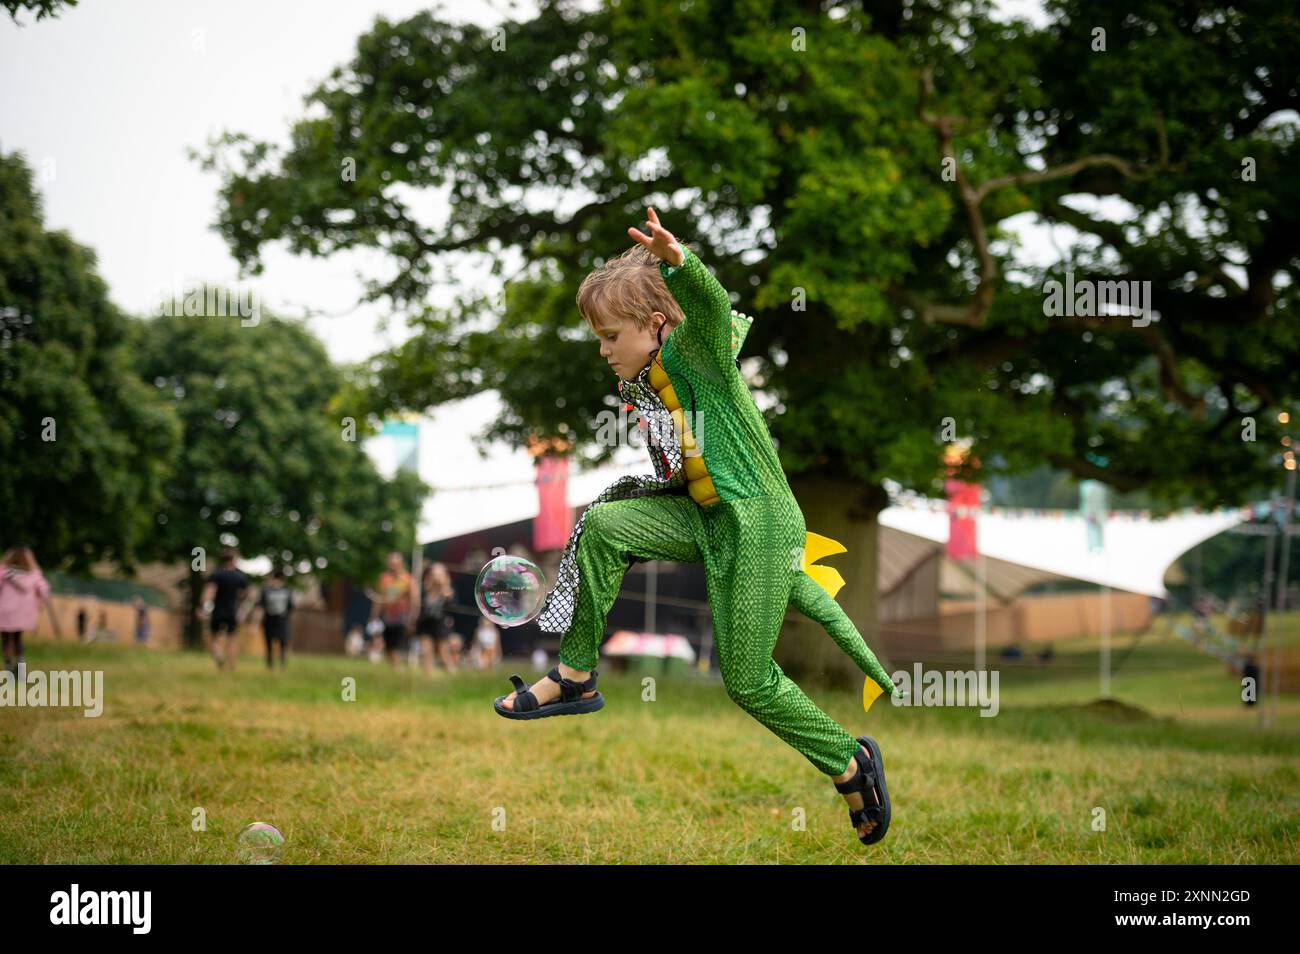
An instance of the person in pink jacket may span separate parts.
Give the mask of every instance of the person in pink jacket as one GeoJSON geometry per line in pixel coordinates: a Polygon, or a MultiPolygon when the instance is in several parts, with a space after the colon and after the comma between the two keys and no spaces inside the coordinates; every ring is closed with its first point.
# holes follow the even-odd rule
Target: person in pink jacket
{"type": "Polygon", "coordinates": [[[17,675],[19,666],[25,663],[22,644],[22,631],[35,629],[39,611],[49,596],[49,586],[29,546],[20,545],[9,548],[0,564],[0,640],[3,644],[4,663],[7,670],[17,675]]]}

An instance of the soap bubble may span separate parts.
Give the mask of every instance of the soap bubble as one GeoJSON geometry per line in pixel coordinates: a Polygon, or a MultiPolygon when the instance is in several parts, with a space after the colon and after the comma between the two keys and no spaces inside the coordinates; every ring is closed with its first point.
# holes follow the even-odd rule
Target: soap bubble
{"type": "Polygon", "coordinates": [[[494,558],[485,565],[478,575],[475,586],[475,600],[482,614],[496,624],[505,627],[514,627],[530,622],[541,610],[545,579],[540,569],[530,561],[522,557],[507,554],[494,558]]]}
{"type": "Polygon", "coordinates": [[[247,864],[273,864],[278,858],[285,839],[279,830],[271,824],[260,822],[255,822],[245,827],[239,834],[238,841],[240,860],[247,864]]]}

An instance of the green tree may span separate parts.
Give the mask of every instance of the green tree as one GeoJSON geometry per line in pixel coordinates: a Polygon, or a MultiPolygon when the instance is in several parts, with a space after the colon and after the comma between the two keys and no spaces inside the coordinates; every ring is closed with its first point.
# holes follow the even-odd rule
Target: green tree
{"type": "Polygon", "coordinates": [[[65,7],[75,7],[79,0],[0,0],[0,4],[9,14],[15,23],[19,23],[19,15],[22,10],[34,13],[34,19],[38,21],[47,17],[56,18],[63,12],[65,7]]]}
{"type": "Polygon", "coordinates": [[[1048,27],[994,20],[988,4],[865,2],[658,3],[625,0],[588,13],[567,2],[543,3],[536,18],[487,30],[420,15],[398,24],[378,19],[346,64],[314,91],[286,149],[228,134],[204,158],[223,175],[218,227],[241,263],[256,271],[268,241],[314,256],[354,248],[383,248],[395,267],[366,292],[412,310],[416,338],[368,367],[378,403],[421,408],[494,387],[508,408],[489,436],[578,435],[580,455],[608,455],[589,441],[597,413],[613,403],[611,383],[573,310],[572,296],[584,272],[629,244],[625,232],[654,203],[667,226],[692,243],[756,322],[744,350],[758,359],[754,380],[776,398],[770,424],[811,528],[831,528],[846,545],[844,605],[868,634],[874,629],[875,516],[886,503],[885,479],[925,490],[937,487],[941,439],[970,437],[985,473],[1025,471],[1044,464],[1167,500],[1233,500],[1276,466],[1272,409],[1295,398],[1300,327],[1292,318],[1297,247],[1293,113],[1297,94],[1292,3],[1051,2],[1048,27]],[[1069,269],[1086,279],[1149,282],[1158,322],[1111,314],[1049,315],[1044,283],[1069,269]],[[496,274],[508,249],[526,260],[498,302],[472,288],[448,310],[418,306],[442,264],[467,251],[490,254],[496,274]],[[1061,262],[1045,269],[1017,245],[1016,219],[1060,225],[1061,262]],[[415,212],[422,193],[443,189],[451,200],[451,218],[432,225],[415,212]],[[1253,418],[1258,441],[1242,441],[1243,418],[1253,418]]]}
{"type": "Polygon", "coordinates": [[[241,300],[224,289],[198,287],[189,290],[169,313],[135,323],[133,341],[137,371],[173,409],[183,428],[183,444],[156,517],[155,553],[162,559],[190,561],[190,641],[197,641],[199,632],[194,613],[205,570],[214,569],[219,549],[236,545],[244,556],[266,555],[289,575],[310,572],[326,580],[342,575],[364,578],[372,574],[390,549],[409,550],[426,488],[412,473],[401,473],[390,482],[379,475],[360,445],[365,425],[334,413],[334,401],[343,381],[319,342],[298,323],[261,313],[248,297],[242,314],[230,303],[241,300]]]}
{"type": "Polygon", "coordinates": [[[109,300],[92,251],[74,242],[65,232],[47,230],[31,170],[21,154],[0,155],[0,461],[0,546],[28,540],[42,562],[83,572],[96,559],[116,560],[129,568],[149,541],[170,460],[178,444],[179,425],[170,408],[136,377],[123,339],[130,322],[109,300]]]}

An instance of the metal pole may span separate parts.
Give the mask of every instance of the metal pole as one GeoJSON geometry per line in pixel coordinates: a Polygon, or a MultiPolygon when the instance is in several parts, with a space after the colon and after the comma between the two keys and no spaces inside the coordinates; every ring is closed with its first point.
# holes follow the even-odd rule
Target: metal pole
{"type": "Polygon", "coordinates": [[[414,616],[408,635],[408,653],[406,664],[409,678],[409,671],[412,667],[412,657],[415,661],[413,665],[419,665],[420,658],[423,648],[419,637],[415,631],[418,625],[419,615],[423,605],[422,567],[423,549],[417,539],[414,544],[411,558],[412,574],[412,584],[415,591],[413,600],[414,616]],[[414,658],[410,650],[414,649],[414,658]]]}
{"type": "Polygon", "coordinates": [[[411,561],[412,568],[411,572],[416,593],[414,603],[417,617],[422,608],[424,595],[422,583],[423,555],[423,548],[417,542],[413,549],[411,561]]]}
{"type": "Polygon", "coordinates": [[[1202,564],[1203,544],[1198,544],[1195,550],[1193,595],[1194,605],[1201,595],[1202,589],[1202,564]]]}
{"type": "Polygon", "coordinates": [[[1110,698],[1110,683],[1111,667],[1110,663],[1111,649],[1111,626],[1110,589],[1107,584],[1102,584],[1100,605],[1101,613],[1100,691],[1101,698],[1106,699],[1110,698]]]}
{"type": "MultiPolygon", "coordinates": [[[[1286,607],[1289,576],[1290,527],[1296,483],[1296,470],[1290,468],[1287,472],[1281,536],[1277,596],[1276,606],[1279,613],[1285,612],[1286,607]]],[[[1269,679],[1271,690],[1270,723],[1276,721],[1280,680],[1281,648],[1280,650],[1281,636],[1280,631],[1272,649],[1272,664],[1270,668],[1269,679]]]]}
{"type": "MultiPolygon", "coordinates": [[[[1266,542],[1265,567],[1261,608],[1262,613],[1259,663],[1264,661],[1266,651],[1271,648],[1269,636],[1269,624],[1271,616],[1268,597],[1272,590],[1274,559],[1274,544],[1276,533],[1270,511],[1267,524],[1269,531],[1266,542]]],[[[1257,684],[1254,688],[1259,714],[1258,723],[1260,728],[1266,727],[1268,723],[1266,716],[1266,702],[1263,685],[1257,684]]],[[[1271,663],[1268,669],[1262,671],[1261,683],[1271,676],[1271,663]]]]}
{"type": "Polygon", "coordinates": [[[713,643],[713,633],[711,621],[708,626],[703,627],[703,635],[701,641],[701,648],[697,666],[700,672],[705,673],[709,672],[711,668],[711,659],[713,643]]]}
{"type": "Polygon", "coordinates": [[[646,562],[646,592],[647,596],[645,610],[645,631],[649,633],[656,633],[657,563],[654,559],[646,562]]]}
{"type": "Polygon", "coordinates": [[[976,554],[976,570],[977,590],[976,594],[975,667],[977,672],[983,672],[986,666],[986,619],[987,607],[986,584],[986,567],[984,554],[981,552],[976,554]]]}

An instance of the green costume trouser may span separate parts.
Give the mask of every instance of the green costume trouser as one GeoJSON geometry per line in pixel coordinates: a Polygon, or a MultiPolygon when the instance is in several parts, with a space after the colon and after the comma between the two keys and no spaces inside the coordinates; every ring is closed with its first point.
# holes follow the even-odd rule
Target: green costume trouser
{"type": "Polygon", "coordinates": [[[771,658],[787,606],[791,605],[825,627],[837,644],[875,681],[893,684],[839,604],[799,567],[806,537],[804,520],[793,497],[783,494],[726,501],[703,508],[686,496],[663,495],[602,502],[588,509],[576,556],[582,582],[570,626],[562,638],[559,657],[563,664],[584,671],[595,669],[608,615],[630,566],[629,558],[704,563],[720,670],[729,698],[828,775],[843,774],[859,746],[854,737],[817,707],[771,658]]]}

